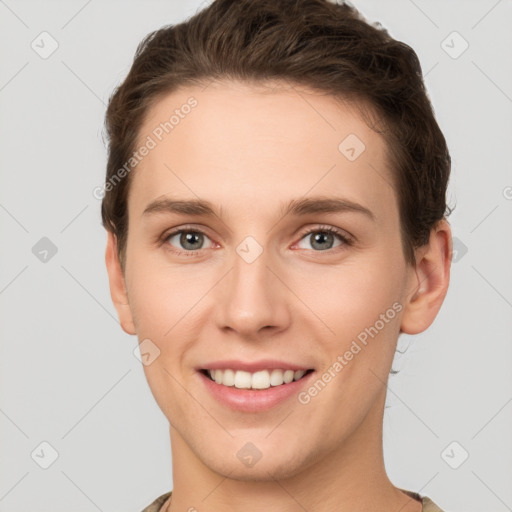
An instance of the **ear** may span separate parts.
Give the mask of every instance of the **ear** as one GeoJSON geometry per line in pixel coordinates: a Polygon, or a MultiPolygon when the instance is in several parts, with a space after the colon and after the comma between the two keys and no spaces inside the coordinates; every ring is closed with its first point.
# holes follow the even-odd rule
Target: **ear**
{"type": "Polygon", "coordinates": [[[131,310],[129,305],[124,276],[119,260],[117,246],[117,240],[115,236],[112,232],[108,231],[108,237],[106,249],[105,258],[110,288],[111,297],[114,305],[117,311],[122,329],[128,334],[132,335],[136,334],[135,326],[133,320],[131,310]]]}
{"type": "Polygon", "coordinates": [[[431,230],[429,242],[416,250],[416,265],[411,268],[411,277],[408,281],[408,287],[404,310],[401,323],[401,332],[408,334],[417,334],[426,330],[433,322],[439,311],[447,293],[449,283],[452,254],[452,238],[450,226],[447,221],[443,219],[431,230]]]}

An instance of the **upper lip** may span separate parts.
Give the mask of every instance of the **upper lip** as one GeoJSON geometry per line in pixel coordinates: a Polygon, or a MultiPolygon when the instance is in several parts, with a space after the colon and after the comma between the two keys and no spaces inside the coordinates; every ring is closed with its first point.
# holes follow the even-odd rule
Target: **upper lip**
{"type": "Polygon", "coordinates": [[[228,360],[216,361],[209,363],[207,363],[203,366],[196,368],[199,370],[229,369],[246,371],[252,373],[266,369],[299,370],[304,370],[313,369],[309,366],[277,360],[272,360],[268,359],[266,360],[262,360],[249,362],[237,360],[228,360]]]}

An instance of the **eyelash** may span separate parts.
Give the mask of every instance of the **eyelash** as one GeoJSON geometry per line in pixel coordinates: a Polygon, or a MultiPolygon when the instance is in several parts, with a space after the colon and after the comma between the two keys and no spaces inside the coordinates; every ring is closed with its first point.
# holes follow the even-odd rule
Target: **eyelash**
{"type": "MultiPolygon", "coordinates": [[[[332,234],[338,237],[342,243],[342,245],[332,249],[328,249],[324,251],[312,251],[318,253],[327,252],[331,252],[339,250],[343,250],[344,247],[348,247],[354,245],[354,239],[341,231],[331,226],[317,226],[306,231],[300,234],[299,242],[300,241],[312,233],[327,233],[332,234]]],[[[200,229],[191,227],[184,227],[165,234],[162,239],[162,244],[164,244],[170,240],[174,235],[185,233],[192,233],[201,234],[209,238],[207,234],[200,229]]],[[[173,253],[181,256],[183,255],[187,257],[197,256],[203,249],[192,251],[178,250],[173,247],[172,249],[168,249],[173,253]]],[[[170,244],[166,244],[171,248],[170,244]]]]}

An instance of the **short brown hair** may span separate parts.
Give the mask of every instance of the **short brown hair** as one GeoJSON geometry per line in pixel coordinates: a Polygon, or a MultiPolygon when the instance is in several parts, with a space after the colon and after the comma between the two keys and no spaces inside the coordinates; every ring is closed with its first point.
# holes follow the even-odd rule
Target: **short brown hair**
{"type": "MultiPolygon", "coordinates": [[[[283,80],[368,107],[381,122],[372,128],[384,137],[397,194],[404,254],[409,263],[415,263],[414,249],[427,243],[431,229],[450,212],[445,199],[451,164],[451,160],[445,139],[438,125],[424,85],[420,63],[414,50],[404,43],[393,39],[381,25],[368,23],[353,6],[320,0],[215,0],[212,4],[180,24],[165,26],[147,35],[137,48],[133,63],[125,81],[112,93],[106,113],[105,126],[109,145],[106,178],[107,184],[132,156],[145,114],[158,99],[184,85],[203,84],[212,80],[232,79],[253,82],[283,80]]],[[[131,172],[114,186],[108,188],[103,198],[101,212],[104,227],[116,235],[121,263],[124,267],[128,222],[127,202],[131,172]]]]}

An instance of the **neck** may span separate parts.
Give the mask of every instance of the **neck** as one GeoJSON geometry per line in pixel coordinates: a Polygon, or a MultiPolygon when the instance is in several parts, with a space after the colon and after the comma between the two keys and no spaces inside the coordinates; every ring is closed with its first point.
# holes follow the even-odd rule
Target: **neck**
{"type": "Polygon", "coordinates": [[[199,459],[176,430],[171,427],[171,438],[174,486],[170,506],[163,509],[170,512],[195,509],[211,512],[233,512],[241,510],[252,512],[264,510],[268,512],[295,512],[302,509],[311,512],[324,512],[336,510],[349,510],[353,512],[399,510],[403,512],[421,512],[422,507],[419,502],[407,496],[391,484],[385,471],[382,448],[382,420],[385,398],[385,391],[381,398],[353,434],[325,457],[317,460],[297,474],[284,478],[275,478],[269,473],[264,481],[236,480],[213,471],[199,459]]]}

